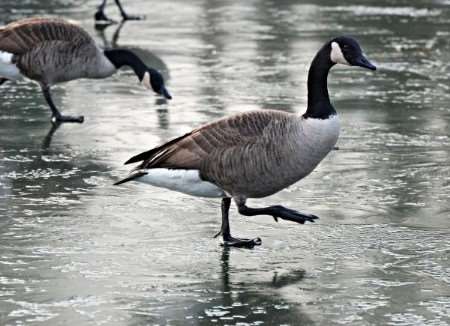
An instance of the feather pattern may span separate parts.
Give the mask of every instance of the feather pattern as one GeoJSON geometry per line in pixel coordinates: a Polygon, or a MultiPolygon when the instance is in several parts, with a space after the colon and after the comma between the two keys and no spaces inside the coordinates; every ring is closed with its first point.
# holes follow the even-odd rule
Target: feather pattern
{"type": "Polygon", "coordinates": [[[0,28],[0,51],[14,54],[12,61],[24,76],[48,85],[80,78],[102,78],[115,73],[115,68],[104,56],[88,33],[78,26],[65,20],[54,18],[30,18],[15,22],[0,28]]]}
{"type": "Polygon", "coordinates": [[[19,55],[29,52],[32,49],[48,41],[62,41],[80,44],[95,44],[87,32],[78,26],[65,20],[54,18],[41,18],[37,17],[24,19],[14,22],[0,28],[0,50],[19,55]]]}
{"type": "Polygon", "coordinates": [[[194,169],[199,171],[201,179],[211,182],[233,196],[238,196],[256,198],[268,196],[294,183],[311,172],[333,147],[338,139],[339,127],[337,115],[327,120],[306,119],[293,114],[276,111],[266,110],[248,112],[225,118],[196,129],[189,133],[160,146],[131,158],[127,163],[143,161],[135,170],[144,170],[156,168],[183,169],[194,169]]]}

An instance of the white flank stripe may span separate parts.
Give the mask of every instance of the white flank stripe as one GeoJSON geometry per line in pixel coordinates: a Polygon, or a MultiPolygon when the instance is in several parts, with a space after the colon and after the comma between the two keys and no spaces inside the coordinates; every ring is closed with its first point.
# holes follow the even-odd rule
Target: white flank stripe
{"type": "Polygon", "coordinates": [[[224,197],[225,195],[224,191],[212,183],[201,180],[198,170],[181,170],[159,168],[155,169],[144,170],[147,174],[135,179],[137,181],[159,187],[161,187],[199,197],[224,197]]]}
{"type": "Polygon", "coordinates": [[[13,55],[12,53],[0,51],[0,77],[2,77],[13,80],[19,80],[23,78],[19,70],[16,66],[16,65],[11,63],[13,55]]]}
{"type": "Polygon", "coordinates": [[[11,63],[13,55],[12,53],[0,51],[0,63],[9,64],[11,63]]]}

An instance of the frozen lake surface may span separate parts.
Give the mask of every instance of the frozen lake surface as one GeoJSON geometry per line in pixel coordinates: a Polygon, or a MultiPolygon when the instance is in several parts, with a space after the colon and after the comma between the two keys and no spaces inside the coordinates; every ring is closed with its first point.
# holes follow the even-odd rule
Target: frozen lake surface
{"type": "MultiPolygon", "coordinates": [[[[139,85],[132,72],[125,70],[106,80],[80,80],[55,87],[54,99],[65,114],[84,114],[85,124],[61,126],[50,140],[49,110],[37,86],[31,82],[5,83],[0,89],[0,325],[368,325],[450,325],[450,2],[444,0],[382,1],[346,1],[338,6],[335,1],[313,1],[301,4],[294,0],[208,1],[168,1],[122,0],[129,14],[146,14],[146,20],[126,22],[113,40],[118,24],[96,32],[92,18],[98,0],[0,1],[0,24],[31,15],[57,14],[78,21],[102,45],[134,48],[147,62],[165,73],[173,100],[165,104],[139,85]],[[321,216],[316,224],[298,225],[262,216],[249,218],[238,215],[233,206],[230,225],[235,236],[261,236],[263,245],[252,250],[224,250],[213,236],[220,228],[220,201],[195,198],[133,182],[118,188],[111,185],[126,174],[129,168],[122,165],[126,159],[216,118],[251,109],[278,109],[301,114],[306,108],[306,77],[311,58],[325,41],[340,34],[354,35],[379,70],[373,72],[347,67],[333,69],[329,78],[330,97],[343,123],[337,151],[333,151],[309,177],[272,197],[250,201],[254,206],[280,204],[321,216]]],[[[118,13],[111,0],[107,13],[118,20],[118,13]]]]}

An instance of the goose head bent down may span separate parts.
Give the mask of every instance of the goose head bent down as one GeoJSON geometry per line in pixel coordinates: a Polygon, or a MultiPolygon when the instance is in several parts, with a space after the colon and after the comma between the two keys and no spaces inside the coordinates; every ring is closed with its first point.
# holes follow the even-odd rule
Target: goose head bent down
{"type": "Polygon", "coordinates": [[[9,24],[0,28],[0,84],[7,80],[16,80],[26,77],[39,83],[45,98],[52,112],[52,122],[83,122],[84,118],[81,116],[77,117],[63,116],[54,104],[50,91],[50,87],[55,84],[81,78],[105,78],[110,76],[123,66],[130,66],[138,77],[142,84],[168,99],[172,98],[165,87],[162,75],[154,69],[146,66],[139,57],[129,50],[120,49],[102,50],[87,32],[77,25],[65,20],[56,18],[27,18],[9,24]]]}
{"type": "Polygon", "coordinates": [[[238,208],[239,213],[246,216],[267,215],[272,216],[277,222],[279,218],[303,224],[307,221],[312,222],[318,217],[278,205],[259,208],[248,207],[245,202],[249,198],[259,198],[271,195],[289,186],[307,176],[333,148],[339,136],[339,124],[336,112],[330,102],[327,87],[327,78],[330,68],[336,64],[343,64],[362,67],[372,70],[377,69],[364,56],[357,42],[349,37],[338,37],[326,43],[313,59],[308,76],[308,104],[306,113],[301,116],[280,111],[267,110],[251,111],[223,118],[200,127],[186,134],[159,146],[130,158],[126,163],[142,162],[125,178],[115,184],[120,184],[133,180],[197,196],[222,198],[222,227],[217,235],[222,235],[224,246],[252,247],[261,243],[261,239],[241,239],[230,236],[229,210],[232,197],[238,208]]]}
{"type": "Polygon", "coordinates": [[[107,50],[104,50],[104,54],[108,59],[114,65],[115,69],[119,69],[123,66],[127,66],[131,67],[141,83],[143,85],[148,89],[152,89],[156,93],[163,96],[167,99],[172,99],[171,95],[170,95],[165,86],[164,80],[161,74],[155,69],[146,66],[139,57],[129,50],[123,49],[111,49],[107,50]]]}

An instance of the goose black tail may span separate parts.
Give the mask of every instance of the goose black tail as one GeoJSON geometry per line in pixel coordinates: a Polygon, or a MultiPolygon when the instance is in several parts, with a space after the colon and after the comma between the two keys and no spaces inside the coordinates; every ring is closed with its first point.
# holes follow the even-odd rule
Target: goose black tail
{"type": "Polygon", "coordinates": [[[119,185],[135,179],[147,174],[149,173],[142,171],[140,171],[139,170],[131,173],[130,175],[123,179],[113,184],[115,185],[119,185]]]}

